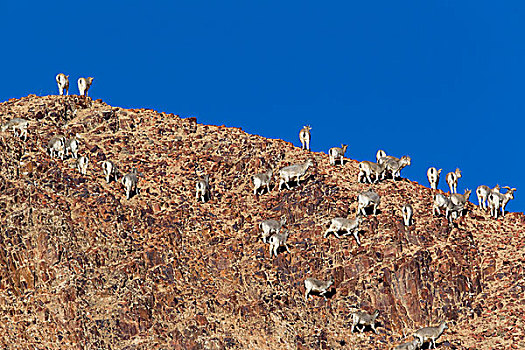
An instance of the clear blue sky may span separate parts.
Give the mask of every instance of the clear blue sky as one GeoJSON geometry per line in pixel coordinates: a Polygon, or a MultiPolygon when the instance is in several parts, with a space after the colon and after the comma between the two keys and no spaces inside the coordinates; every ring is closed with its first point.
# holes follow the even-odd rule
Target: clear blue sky
{"type": "MultiPolygon", "coordinates": [[[[280,138],[298,144],[298,131],[305,123],[312,126],[312,150],[326,152],[330,147],[344,143],[350,144],[346,156],[360,160],[373,160],[378,147],[397,157],[408,153],[412,158],[412,166],[403,170],[403,176],[427,185],[426,168],[435,166],[447,172],[460,167],[464,173],[458,188],[461,192],[467,187],[474,190],[480,184],[518,187],[515,200],[507,206],[512,211],[524,211],[525,197],[523,148],[524,144],[525,2],[521,1],[331,1],[194,1],[64,1],[3,3],[0,7],[3,34],[1,100],[33,94],[57,94],[55,75],[60,72],[71,75],[70,91],[77,94],[76,79],[81,76],[95,76],[90,96],[100,98],[114,106],[151,108],[186,116],[197,116],[200,123],[243,127],[246,131],[272,138],[280,138]]],[[[439,188],[447,188],[443,177],[439,188]]]]}

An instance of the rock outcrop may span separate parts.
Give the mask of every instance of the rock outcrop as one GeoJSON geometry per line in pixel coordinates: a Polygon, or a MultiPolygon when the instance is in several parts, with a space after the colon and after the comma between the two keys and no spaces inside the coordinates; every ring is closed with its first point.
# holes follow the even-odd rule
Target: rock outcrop
{"type": "Polygon", "coordinates": [[[342,166],[330,166],[327,154],[310,153],[284,141],[247,134],[240,129],[197,124],[196,119],[142,109],[122,109],[79,96],[32,96],[0,103],[0,122],[19,116],[31,121],[27,143],[5,132],[0,135],[0,297],[1,310],[0,343],[1,348],[76,349],[241,349],[336,349],[340,348],[389,349],[419,328],[448,320],[449,328],[437,342],[444,349],[525,349],[525,234],[525,217],[520,213],[510,213],[496,221],[470,202],[467,214],[450,227],[445,218],[432,217],[432,190],[413,182],[388,180],[373,185],[357,183],[357,162],[350,160],[342,166]],[[378,215],[364,218],[358,247],[353,238],[322,237],[332,216],[355,216],[357,193],[372,188],[382,197],[378,215]],[[252,174],[301,162],[309,158],[315,160],[306,180],[291,190],[277,191],[277,182],[269,194],[253,195],[252,174]],[[44,150],[49,139],[55,134],[80,135],[80,155],[89,155],[90,165],[86,176],[75,170],[75,160],[52,158],[44,150]],[[273,259],[259,236],[258,222],[286,214],[291,253],[283,252],[273,259]],[[140,173],[137,194],[128,200],[120,182],[106,183],[100,163],[111,159],[123,174],[136,167],[140,173]],[[364,334],[350,333],[353,310],[380,311],[377,335],[367,329],[364,334]],[[330,274],[336,280],[326,302],[321,296],[304,300],[304,278],[327,279],[330,274]],[[195,200],[195,182],[202,174],[210,174],[211,198],[205,204],[195,200]],[[402,222],[401,206],[409,202],[414,209],[414,225],[406,229],[402,222]]]}

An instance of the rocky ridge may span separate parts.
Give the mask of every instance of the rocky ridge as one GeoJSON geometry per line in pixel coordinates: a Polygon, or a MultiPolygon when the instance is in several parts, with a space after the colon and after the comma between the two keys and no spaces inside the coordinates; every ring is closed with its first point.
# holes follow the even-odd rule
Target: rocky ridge
{"type": "Polygon", "coordinates": [[[0,344],[3,348],[154,349],[296,348],[301,349],[387,349],[408,339],[416,329],[448,320],[450,325],[438,342],[444,349],[525,349],[525,277],[525,215],[513,212],[496,221],[470,202],[468,214],[450,228],[445,219],[431,216],[432,190],[409,180],[387,181],[373,185],[357,183],[357,161],[350,160],[343,166],[329,166],[328,155],[303,151],[287,142],[248,134],[240,129],[197,124],[197,120],[145,109],[123,109],[78,96],[31,96],[0,103],[0,122],[19,116],[31,121],[27,143],[4,131],[0,139],[0,303],[1,307],[0,344]],[[355,215],[357,193],[371,187],[383,198],[378,215],[365,218],[359,247],[351,236],[343,239],[322,236],[331,217],[355,215]],[[315,164],[306,181],[296,188],[253,196],[251,176],[270,167],[275,169],[312,158],[315,164]],[[87,154],[91,161],[86,177],[79,174],[72,159],[49,158],[44,145],[56,133],[81,136],[80,154],[87,154]],[[287,215],[291,254],[284,252],[272,259],[257,230],[260,220],[287,215]],[[106,159],[114,160],[124,174],[135,167],[144,175],[139,180],[140,193],[128,200],[119,182],[106,183],[99,164],[106,159]],[[350,333],[351,314],[353,310],[380,311],[378,333],[350,333]],[[336,281],[327,301],[318,296],[304,302],[304,278],[311,276],[325,280],[331,274],[336,281]],[[195,201],[195,181],[203,174],[211,174],[211,201],[202,204],[195,201]],[[407,230],[402,223],[400,206],[410,202],[415,212],[415,224],[407,230]]]}

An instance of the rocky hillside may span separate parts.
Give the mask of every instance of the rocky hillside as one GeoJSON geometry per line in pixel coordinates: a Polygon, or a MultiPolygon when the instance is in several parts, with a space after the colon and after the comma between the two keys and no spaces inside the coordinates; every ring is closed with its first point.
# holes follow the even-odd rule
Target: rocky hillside
{"type": "Polygon", "coordinates": [[[198,124],[195,119],[143,109],[124,109],[76,96],[31,96],[0,103],[0,123],[19,116],[31,121],[27,143],[4,131],[0,139],[0,347],[18,349],[389,349],[409,338],[416,329],[446,320],[449,327],[437,343],[440,349],[525,349],[525,216],[514,212],[497,221],[469,202],[467,214],[450,227],[445,219],[431,216],[431,189],[407,180],[387,181],[371,186],[357,182],[357,162],[349,159],[344,166],[330,167],[327,154],[306,152],[287,142],[248,134],[239,129],[198,124]],[[382,197],[379,214],[363,220],[360,247],[351,236],[322,238],[330,217],[355,215],[357,193],[371,187],[382,197]],[[289,190],[253,195],[251,176],[270,167],[275,169],[310,158],[316,163],[304,183],[289,190]],[[56,133],[80,136],[80,154],[90,156],[88,175],[79,175],[73,159],[50,158],[44,147],[56,133]],[[288,219],[290,253],[282,251],[272,259],[258,232],[258,222],[283,215],[288,219]],[[115,161],[123,174],[135,167],[140,171],[139,194],[127,200],[120,182],[105,182],[100,163],[106,159],[115,161]],[[350,332],[352,310],[380,311],[377,335],[367,328],[363,334],[350,332]],[[318,295],[304,301],[304,279],[311,276],[326,280],[331,274],[336,279],[326,301],[318,295]],[[195,182],[202,174],[211,174],[211,200],[203,204],[195,200],[195,182]],[[402,224],[400,209],[405,202],[413,205],[416,223],[408,230],[402,224]]]}

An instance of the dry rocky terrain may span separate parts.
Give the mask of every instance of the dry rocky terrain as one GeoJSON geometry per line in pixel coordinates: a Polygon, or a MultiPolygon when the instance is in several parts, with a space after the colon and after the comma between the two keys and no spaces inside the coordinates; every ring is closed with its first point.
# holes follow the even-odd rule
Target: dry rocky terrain
{"type": "Polygon", "coordinates": [[[444,217],[432,217],[432,192],[429,188],[405,179],[371,185],[357,183],[358,163],[350,159],[342,166],[330,166],[326,153],[310,153],[284,141],[248,134],[240,129],[198,124],[195,119],[143,109],[124,109],[79,96],[32,96],[0,103],[0,123],[19,116],[31,121],[26,143],[6,131],[0,134],[0,348],[14,349],[388,349],[410,339],[414,330],[446,320],[449,327],[437,342],[440,349],[525,349],[525,216],[521,213],[510,213],[497,221],[469,202],[467,214],[450,227],[444,217]],[[322,238],[331,217],[356,215],[358,193],[371,187],[382,197],[378,215],[364,218],[358,246],[352,236],[322,238]],[[315,162],[303,184],[278,192],[276,182],[270,193],[253,196],[252,175],[310,159],[315,162]],[[90,157],[88,175],[80,175],[73,159],[51,158],[45,150],[49,139],[57,133],[80,136],[80,154],[90,157]],[[273,259],[260,237],[258,222],[283,215],[288,219],[290,253],[282,251],[273,259]],[[138,168],[140,192],[127,201],[121,182],[106,183],[100,165],[106,159],[115,161],[122,173],[138,168]],[[372,311],[380,310],[377,336],[368,328],[362,333],[350,333],[352,310],[372,311]],[[304,279],[311,276],[327,280],[331,274],[335,281],[327,300],[315,295],[305,302],[304,279]],[[211,174],[211,199],[204,204],[195,200],[195,183],[203,174],[211,174]],[[406,230],[401,221],[401,206],[409,202],[415,210],[415,224],[406,230]]]}

